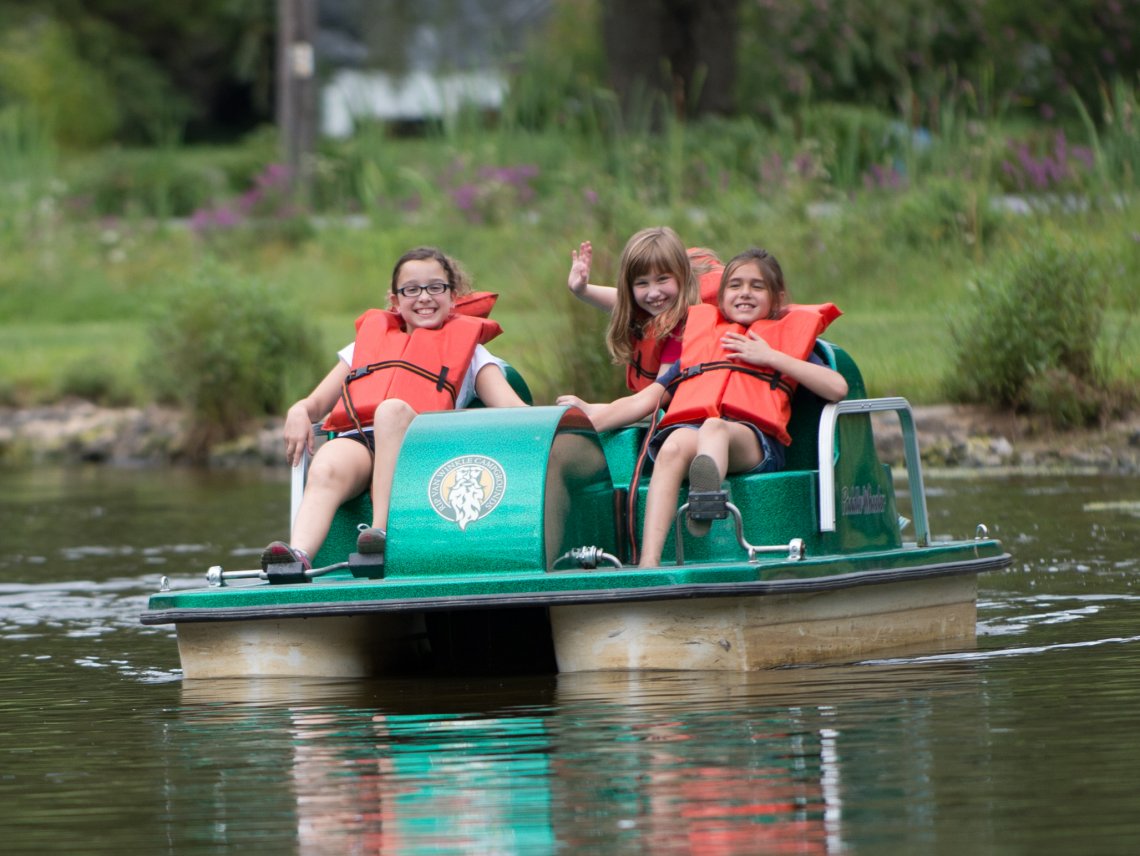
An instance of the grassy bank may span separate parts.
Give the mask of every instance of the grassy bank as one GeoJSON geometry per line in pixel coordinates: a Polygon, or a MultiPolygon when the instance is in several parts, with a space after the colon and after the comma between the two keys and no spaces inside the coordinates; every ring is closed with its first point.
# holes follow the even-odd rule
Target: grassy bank
{"type": "Polygon", "coordinates": [[[493,349],[524,371],[540,404],[567,390],[598,398],[621,392],[621,373],[604,359],[603,316],[574,303],[564,288],[570,252],[584,238],[595,242],[594,282],[612,281],[624,239],[643,226],[668,223],[691,245],[709,246],[726,258],[753,243],[767,247],[781,259],[795,301],[834,301],[846,311],[829,335],[857,357],[872,395],[901,394],[918,403],[945,401],[954,359],[950,322],[975,304],[977,283],[1009,257],[1041,244],[1071,247],[1091,258],[1105,315],[1097,362],[1112,389],[1139,388],[1140,218],[1128,169],[1102,152],[1086,165],[1074,155],[1048,186],[1021,191],[1037,208],[1016,214],[1000,203],[1016,188],[1002,166],[1014,151],[1005,137],[947,137],[937,146],[877,142],[866,151],[848,151],[838,130],[811,138],[775,135],[743,122],[671,127],[663,135],[562,135],[457,127],[420,139],[363,138],[322,152],[311,208],[301,211],[285,194],[279,177],[260,157],[262,141],[242,151],[121,153],[75,160],[10,142],[0,188],[7,203],[0,214],[0,404],[28,405],[78,395],[111,404],[144,403],[158,398],[145,364],[155,358],[149,335],[174,289],[206,260],[265,285],[274,302],[303,314],[327,359],[298,372],[281,395],[282,408],[328,370],[335,350],[352,338],[352,318],[382,298],[393,260],[410,245],[437,244],[463,260],[479,287],[502,294],[494,315],[506,330],[493,349]],[[149,175],[115,198],[105,187],[126,162],[129,176],[149,175]]]}

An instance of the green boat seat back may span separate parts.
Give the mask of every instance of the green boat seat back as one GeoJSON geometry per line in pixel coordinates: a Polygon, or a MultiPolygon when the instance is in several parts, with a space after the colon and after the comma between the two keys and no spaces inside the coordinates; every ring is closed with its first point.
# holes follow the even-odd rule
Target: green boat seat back
{"type": "MultiPolygon", "coordinates": [[[[784,544],[792,538],[802,538],[811,554],[891,548],[900,542],[890,469],[879,463],[868,414],[845,415],[839,426],[839,484],[860,490],[859,496],[882,497],[882,512],[874,515],[839,515],[841,522],[837,533],[819,532],[818,481],[818,436],[821,413],[827,402],[801,385],[794,394],[788,430],[793,442],[787,448],[785,469],[776,474],[730,475],[726,482],[731,500],[745,513],[744,536],[751,544],[784,544]]],[[[647,426],[641,425],[605,433],[602,438],[615,486],[628,489],[647,426]]],[[[741,552],[731,520],[715,522],[708,537],[701,539],[686,538],[685,554],[688,561],[723,561],[738,558],[741,552]]],[[[843,374],[849,386],[848,399],[866,398],[863,376],[852,358],[841,347],[820,339],[814,350],[824,364],[843,374]]],[[[639,483],[638,528],[640,532],[652,463],[647,464],[639,483]]],[[[672,531],[666,542],[663,557],[667,563],[675,553],[672,531]]],[[[684,489],[678,498],[678,507],[687,500],[684,489]]]]}
{"type": "MultiPolygon", "coordinates": [[[[505,365],[504,371],[509,384],[522,400],[529,405],[533,403],[533,397],[528,385],[522,375],[512,366],[509,363],[505,365]]],[[[483,402],[477,397],[470,403],[469,408],[481,408],[485,406],[483,402]]]]}
{"type": "MultiPolygon", "coordinates": [[[[820,416],[827,402],[801,385],[793,395],[788,430],[793,442],[786,449],[785,470],[818,470],[818,431],[820,416]]],[[[816,343],[814,352],[824,364],[843,375],[849,386],[848,399],[866,398],[866,391],[861,373],[854,361],[842,348],[820,338],[816,343]]]]}

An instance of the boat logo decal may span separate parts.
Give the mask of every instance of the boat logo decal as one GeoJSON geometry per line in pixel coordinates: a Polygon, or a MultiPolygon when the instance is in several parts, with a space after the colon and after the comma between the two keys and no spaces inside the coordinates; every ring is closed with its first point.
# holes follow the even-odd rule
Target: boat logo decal
{"type": "Polygon", "coordinates": [[[883,514],[886,506],[886,497],[877,485],[866,484],[841,487],[841,495],[842,515],[847,516],[883,514]]]}
{"type": "Polygon", "coordinates": [[[469,524],[491,513],[503,497],[506,485],[506,477],[502,466],[492,458],[480,455],[464,455],[450,460],[443,464],[433,473],[428,486],[428,499],[435,511],[445,519],[456,523],[464,531],[469,524]]]}

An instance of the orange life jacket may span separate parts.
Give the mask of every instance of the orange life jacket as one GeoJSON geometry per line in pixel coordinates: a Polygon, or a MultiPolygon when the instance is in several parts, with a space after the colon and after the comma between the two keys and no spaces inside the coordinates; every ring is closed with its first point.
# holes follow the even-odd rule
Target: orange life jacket
{"type": "MultiPolygon", "coordinates": [[[[724,320],[717,308],[703,304],[689,308],[682,348],[680,380],[660,426],[698,422],[717,416],[750,422],[788,446],[792,441],[786,429],[791,413],[789,404],[798,382],[770,368],[727,359],[729,352],[720,343],[727,332],[746,333],[744,326],[724,320]]],[[[817,305],[790,305],[779,319],[756,321],[746,329],[756,333],[774,348],[802,360],[809,357],[816,339],[841,312],[831,303],[817,305]]]]}
{"type": "Polygon", "coordinates": [[[723,264],[714,256],[697,248],[689,248],[687,252],[691,263],[694,267],[706,265],[710,266],[707,271],[698,275],[701,302],[717,306],[717,295],[724,268],[723,264]]]}
{"type": "MultiPolygon", "coordinates": [[[[503,331],[496,321],[465,314],[454,314],[438,329],[415,328],[409,333],[405,331],[401,317],[395,312],[370,308],[357,319],[352,367],[343,384],[341,397],[323,424],[325,430],[344,431],[371,425],[376,407],[386,399],[397,398],[409,404],[417,413],[453,409],[477,344],[485,344],[503,331]]],[[[469,295],[462,306],[457,302],[456,310],[471,309],[486,313],[494,301],[494,295],[469,295]]]]}
{"type": "MultiPolygon", "coordinates": [[[[626,385],[633,392],[639,391],[654,382],[660,370],[662,352],[670,336],[660,339],[634,337],[632,342],[633,352],[631,361],[626,368],[626,385]]],[[[724,267],[713,257],[704,253],[694,254],[694,250],[690,249],[690,261],[694,263],[705,262],[714,266],[698,276],[701,303],[716,306],[719,287],[724,267]]]]}
{"type": "Polygon", "coordinates": [[[660,370],[662,352],[670,336],[659,339],[648,337],[634,337],[632,341],[633,353],[630,361],[626,366],[626,380],[627,388],[634,392],[640,391],[654,382],[660,370]]]}

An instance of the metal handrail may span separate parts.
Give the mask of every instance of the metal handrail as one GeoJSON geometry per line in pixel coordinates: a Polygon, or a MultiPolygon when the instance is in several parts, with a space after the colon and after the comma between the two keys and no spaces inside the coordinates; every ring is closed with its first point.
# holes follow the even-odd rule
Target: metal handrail
{"type": "MultiPolygon", "coordinates": [[[[312,457],[306,446],[302,451],[302,456],[300,462],[292,468],[291,483],[290,512],[289,523],[291,532],[301,503],[301,501],[307,478],[307,471],[312,457]]],[[[315,436],[320,437],[324,432],[320,423],[313,423],[312,430],[315,436]]]]}
{"type": "Polygon", "coordinates": [[[839,416],[855,413],[894,412],[899,416],[917,542],[918,546],[928,546],[930,542],[929,526],[920,456],[912,411],[908,401],[900,396],[883,398],[846,400],[824,406],[820,417],[818,441],[820,522],[820,532],[834,532],[836,528],[835,493],[835,430],[839,416]]]}

